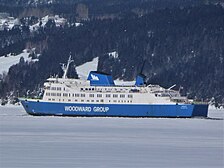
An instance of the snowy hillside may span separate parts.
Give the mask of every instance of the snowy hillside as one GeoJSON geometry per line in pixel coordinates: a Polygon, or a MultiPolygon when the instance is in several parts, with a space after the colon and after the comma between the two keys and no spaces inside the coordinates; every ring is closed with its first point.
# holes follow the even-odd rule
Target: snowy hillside
{"type": "Polygon", "coordinates": [[[41,26],[42,26],[44,27],[49,20],[54,20],[56,27],[64,26],[67,21],[66,19],[59,16],[60,15],[50,16],[46,15],[45,17],[41,18],[39,22],[35,24],[30,26],[30,31],[33,31],[37,29],[41,26]]]}
{"type": "Polygon", "coordinates": [[[99,58],[97,57],[95,58],[91,61],[84,64],[76,67],[76,70],[78,75],[80,79],[86,80],[90,71],[95,71],[97,70],[98,62],[99,58]]]}
{"type": "Polygon", "coordinates": [[[8,72],[9,68],[13,65],[19,63],[20,58],[23,57],[25,61],[28,60],[26,61],[31,61],[31,58],[28,58],[29,54],[30,53],[26,52],[26,49],[24,52],[18,55],[14,56],[11,56],[10,53],[7,57],[3,56],[0,57],[0,74],[2,74],[4,72],[8,72]]]}

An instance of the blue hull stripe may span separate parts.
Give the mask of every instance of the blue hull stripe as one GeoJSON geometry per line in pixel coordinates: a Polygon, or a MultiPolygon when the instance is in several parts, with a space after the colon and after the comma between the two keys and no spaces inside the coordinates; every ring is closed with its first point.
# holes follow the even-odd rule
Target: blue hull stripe
{"type": "Polygon", "coordinates": [[[159,104],[153,105],[119,104],[88,104],[82,103],[84,104],[78,103],[58,103],[46,102],[30,101],[22,100],[21,102],[25,109],[28,114],[35,115],[51,115],[74,116],[106,116],[111,117],[115,116],[122,117],[193,117],[197,116],[202,117],[207,117],[208,111],[208,105],[204,104],[200,104],[168,105],[161,105],[159,104]]]}

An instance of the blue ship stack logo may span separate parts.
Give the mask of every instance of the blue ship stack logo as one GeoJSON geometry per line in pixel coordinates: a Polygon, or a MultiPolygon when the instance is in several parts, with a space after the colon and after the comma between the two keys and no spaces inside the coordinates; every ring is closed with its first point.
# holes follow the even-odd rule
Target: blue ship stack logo
{"type": "Polygon", "coordinates": [[[91,78],[91,80],[99,81],[99,78],[96,76],[92,74],[91,75],[92,80],[91,78]]]}

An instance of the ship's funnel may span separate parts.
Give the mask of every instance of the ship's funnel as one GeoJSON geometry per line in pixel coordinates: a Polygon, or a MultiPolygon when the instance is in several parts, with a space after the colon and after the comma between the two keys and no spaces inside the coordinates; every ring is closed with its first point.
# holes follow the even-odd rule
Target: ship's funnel
{"type": "Polygon", "coordinates": [[[136,76],[136,81],[135,86],[144,86],[146,77],[147,76],[143,75],[143,71],[146,61],[145,59],[141,68],[141,70],[137,77],[136,76]]]}
{"type": "Polygon", "coordinates": [[[144,86],[145,82],[146,76],[142,74],[140,74],[136,77],[136,81],[135,86],[144,86]]]}

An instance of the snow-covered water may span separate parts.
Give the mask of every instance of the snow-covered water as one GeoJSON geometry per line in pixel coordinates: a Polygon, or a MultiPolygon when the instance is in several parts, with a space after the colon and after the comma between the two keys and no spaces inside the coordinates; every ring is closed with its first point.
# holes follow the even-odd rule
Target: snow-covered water
{"type": "Polygon", "coordinates": [[[138,168],[142,167],[146,168],[151,167],[155,168],[160,167],[167,167],[178,168],[182,167],[203,168],[207,167],[215,168],[224,167],[223,155],[224,155],[224,110],[209,110],[209,117],[218,119],[188,119],[136,118],[90,118],[68,117],[40,117],[30,116],[25,113],[21,106],[10,106],[0,107],[0,168],[19,168],[44,167],[53,168],[58,167],[62,168],[69,167],[78,167],[82,168],[89,167],[105,168],[110,167],[129,167],[138,168]]]}

